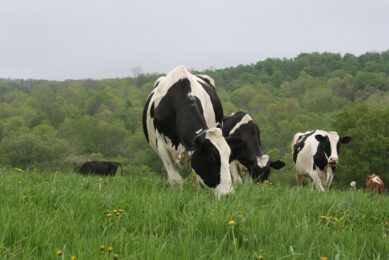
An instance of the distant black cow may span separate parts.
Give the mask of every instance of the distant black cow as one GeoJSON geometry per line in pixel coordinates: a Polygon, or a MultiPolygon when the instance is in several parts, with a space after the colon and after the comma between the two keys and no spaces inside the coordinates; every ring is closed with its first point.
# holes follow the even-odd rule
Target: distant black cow
{"type": "Polygon", "coordinates": [[[260,133],[257,123],[246,113],[242,112],[238,112],[223,118],[223,136],[231,138],[234,137],[241,140],[240,144],[231,147],[230,170],[234,182],[242,182],[241,176],[243,177],[246,168],[250,175],[246,177],[246,181],[251,182],[251,180],[263,182],[269,177],[270,172],[270,168],[278,170],[285,166],[285,163],[279,160],[275,161],[269,160],[269,155],[263,154],[260,139],[260,133]]]}
{"type": "Polygon", "coordinates": [[[101,161],[91,161],[83,164],[79,170],[80,173],[83,174],[104,175],[109,176],[109,175],[113,176],[117,173],[116,172],[119,165],[121,168],[121,173],[123,176],[122,170],[122,166],[119,162],[101,161]]]}

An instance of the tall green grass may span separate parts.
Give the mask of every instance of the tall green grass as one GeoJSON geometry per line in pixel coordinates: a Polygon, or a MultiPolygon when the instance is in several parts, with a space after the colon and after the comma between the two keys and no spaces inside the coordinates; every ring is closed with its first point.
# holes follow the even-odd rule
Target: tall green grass
{"type": "Polygon", "coordinates": [[[114,259],[114,254],[118,254],[120,259],[253,259],[261,255],[265,259],[319,259],[324,256],[330,259],[389,259],[389,197],[351,190],[343,191],[332,190],[327,193],[312,192],[308,189],[267,184],[236,185],[234,194],[219,200],[208,190],[194,188],[188,178],[182,190],[171,188],[165,178],[153,175],[134,175],[110,177],[88,177],[72,173],[32,172],[20,172],[10,170],[0,173],[0,258],[5,259],[68,259],[75,255],[77,259],[114,259]],[[116,209],[125,210],[118,216],[112,211],[116,209]],[[58,250],[63,251],[61,256],[55,255],[58,250]],[[100,245],[105,245],[105,250],[101,252],[100,245]],[[108,254],[108,247],[114,250],[108,254]],[[233,226],[228,223],[234,221],[233,226]]]}

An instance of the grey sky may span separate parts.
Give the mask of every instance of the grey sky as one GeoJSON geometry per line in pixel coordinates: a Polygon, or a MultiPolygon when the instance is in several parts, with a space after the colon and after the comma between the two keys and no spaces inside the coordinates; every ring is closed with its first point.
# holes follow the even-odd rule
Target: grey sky
{"type": "Polygon", "coordinates": [[[190,68],[201,70],[212,67],[219,68],[253,63],[271,57],[294,57],[302,52],[325,51],[340,53],[351,53],[358,55],[370,51],[383,51],[389,49],[389,1],[361,0],[325,0],[321,1],[309,0],[296,1],[282,0],[257,1],[239,0],[234,1],[224,0],[169,1],[147,0],[136,1],[126,0],[0,0],[0,78],[25,78],[60,80],[68,79],[103,78],[125,77],[131,75],[134,67],[141,66],[144,72],[167,72],[177,65],[182,64],[190,68]]]}

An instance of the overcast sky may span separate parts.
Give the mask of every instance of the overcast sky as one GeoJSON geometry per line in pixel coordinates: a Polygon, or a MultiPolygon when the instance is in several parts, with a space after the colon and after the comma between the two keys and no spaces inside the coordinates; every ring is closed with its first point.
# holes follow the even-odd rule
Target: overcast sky
{"type": "Polygon", "coordinates": [[[138,0],[0,0],[0,78],[25,78],[58,80],[91,78],[95,79],[133,76],[134,67],[142,67],[143,72],[155,72],[166,73],[176,66],[182,64],[192,69],[201,70],[209,68],[221,68],[253,63],[270,58],[292,58],[303,52],[320,52],[351,53],[358,55],[370,51],[384,51],[389,49],[389,1],[383,0],[325,0],[321,1],[309,0],[294,1],[284,0],[234,0],[189,0],[138,0]]]}

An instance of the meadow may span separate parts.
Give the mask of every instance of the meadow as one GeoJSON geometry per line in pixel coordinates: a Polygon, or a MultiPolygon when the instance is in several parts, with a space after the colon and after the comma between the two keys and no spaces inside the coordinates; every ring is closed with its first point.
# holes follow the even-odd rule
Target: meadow
{"type": "Polygon", "coordinates": [[[116,259],[215,259],[383,259],[389,259],[389,197],[352,189],[342,190],[331,189],[328,193],[311,192],[308,188],[290,187],[272,183],[245,185],[235,184],[235,194],[218,199],[207,189],[194,187],[189,178],[185,179],[183,189],[172,189],[163,175],[133,173],[114,177],[84,176],[75,173],[26,171],[8,169],[0,173],[0,259],[116,259]]]}

